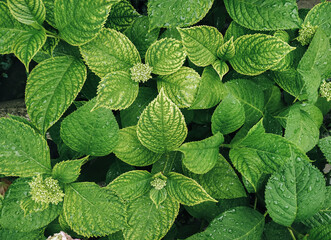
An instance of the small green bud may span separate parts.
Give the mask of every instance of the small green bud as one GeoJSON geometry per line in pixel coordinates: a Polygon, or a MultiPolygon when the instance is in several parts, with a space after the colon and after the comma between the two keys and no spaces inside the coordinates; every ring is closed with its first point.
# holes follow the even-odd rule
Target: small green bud
{"type": "Polygon", "coordinates": [[[233,40],[233,37],[231,37],[230,40],[229,40],[226,42],[218,49],[217,54],[218,57],[223,60],[228,60],[232,59],[235,55],[235,48],[233,40]]]}
{"type": "Polygon", "coordinates": [[[164,188],[166,185],[166,180],[164,180],[160,178],[156,178],[152,181],[151,182],[151,186],[153,186],[156,190],[160,190],[164,188]]]}
{"type": "Polygon", "coordinates": [[[300,42],[302,46],[310,44],[310,43],[312,40],[317,29],[317,26],[312,26],[309,21],[307,24],[302,26],[302,27],[299,31],[299,36],[295,39],[300,42]]]}
{"type": "Polygon", "coordinates": [[[320,95],[323,97],[327,99],[327,101],[331,101],[331,82],[323,81],[320,87],[320,95]]]}
{"type": "Polygon", "coordinates": [[[49,177],[45,179],[40,175],[35,176],[37,177],[33,177],[32,181],[30,182],[29,183],[31,190],[30,189],[31,198],[36,202],[49,204],[48,203],[56,204],[57,205],[58,203],[63,201],[64,194],[61,189],[58,183],[58,181],[50,177],[49,177]]]}
{"type": "Polygon", "coordinates": [[[140,63],[136,63],[133,67],[130,68],[131,75],[131,79],[136,82],[145,82],[152,78],[151,73],[153,68],[147,64],[140,63]]]}

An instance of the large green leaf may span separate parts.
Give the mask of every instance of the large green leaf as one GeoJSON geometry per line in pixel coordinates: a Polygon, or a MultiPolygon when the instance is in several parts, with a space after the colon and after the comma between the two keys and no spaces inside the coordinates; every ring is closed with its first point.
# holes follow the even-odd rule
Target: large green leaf
{"type": "Polygon", "coordinates": [[[46,12],[46,20],[52,27],[56,28],[54,13],[54,4],[55,0],[42,0],[45,6],[46,12]]]}
{"type": "Polygon", "coordinates": [[[46,226],[50,223],[58,216],[62,209],[62,203],[57,205],[53,204],[49,204],[47,208],[39,211],[33,211],[26,214],[21,207],[21,202],[31,199],[30,191],[30,187],[28,183],[30,179],[20,178],[15,181],[10,187],[7,193],[3,202],[3,206],[1,212],[0,220],[0,224],[3,228],[7,229],[27,232],[35,230],[42,228],[46,226]]]}
{"type": "Polygon", "coordinates": [[[177,201],[184,205],[191,206],[207,201],[218,202],[210,196],[196,181],[190,178],[178,173],[174,172],[170,172],[167,176],[168,177],[167,182],[167,184],[166,188],[169,195],[177,201]]]}
{"type": "Polygon", "coordinates": [[[274,221],[285,226],[290,226],[295,221],[301,221],[311,217],[318,212],[324,202],[326,190],[324,177],[320,171],[305,160],[298,157],[288,162],[276,172],[272,175],[267,184],[265,193],[266,205],[268,212],[274,221]]]}
{"type": "Polygon", "coordinates": [[[45,6],[42,0],[7,0],[8,6],[13,16],[20,22],[29,25],[37,26],[42,24],[44,22],[46,13],[45,6]]]}
{"type": "Polygon", "coordinates": [[[186,239],[189,240],[214,239],[244,240],[243,239],[255,240],[259,240],[261,239],[264,227],[265,219],[262,214],[255,210],[251,208],[242,206],[231,209],[223,213],[212,221],[204,232],[192,236],[186,239]]]}
{"type": "Polygon", "coordinates": [[[175,39],[169,38],[164,38],[158,41],[157,41],[151,45],[148,49],[146,53],[145,60],[149,65],[153,67],[152,73],[160,75],[168,75],[173,73],[179,70],[185,61],[186,55],[183,48],[181,42],[175,39]]]}
{"type": "Polygon", "coordinates": [[[122,201],[110,189],[101,187],[94,183],[88,182],[82,182],[80,183],[73,183],[65,187],[65,194],[63,209],[65,220],[71,228],[77,233],[85,237],[100,236],[108,235],[126,227],[126,217],[125,207],[122,201]]]}
{"type": "Polygon", "coordinates": [[[293,240],[293,239],[288,229],[288,228],[285,227],[276,223],[273,221],[266,223],[264,230],[263,235],[264,238],[261,239],[266,240],[281,240],[279,239],[286,240],[293,240]]]}
{"type": "Polygon", "coordinates": [[[159,0],[148,0],[148,15],[151,21],[151,28],[160,27],[181,27],[188,26],[192,25],[196,23],[204,17],[212,6],[213,0],[188,1],[184,0],[171,0],[167,1],[159,0]]]}
{"type": "Polygon", "coordinates": [[[224,136],[220,133],[215,134],[215,135],[200,141],[184,143],[179,149],[184,155],[183,163],[187,169],[194,173],[201,174],[206,173],[214,167],[216,163],[218,158],[219,150],[220,145],[224,142],[224,136]]]}
{"type": "Polygon", "coordinates": [[[304,25],[308,24],[308,22],[313,26],[317,26],[322,29],[329,38],[331,37],[331,28],[330,30],[331,20],[329,16],[329,15],[331,11],[331,4],[328,0],[324,2],[316,5],[309,11],[304,20],[304,25]]]}
{"type": "Polygon", "coordinates": [[[244,124],[245,120],[245,112],[244,108],[240,102],[240,101],[231,94],[228,94],[217,107],[214,112],[211,119],[212,125],[211,123],[212,131],[213,133],[220,132],[223,134],[228,134],[235,131],[241,127],[244,124]]]}
{"type": "Polygon", "coordinates": [[[52,172],[52,176],[53,178],[58,180],[63,183],[70,183],[76,181],[80,174],[81,168],[82,165],[86,162],[88,158],[86,156],[85,158],[74,160],[69,160],[60,162],[56,164],[53,168],[52,172]]]}
{"type": "Polygon", "coordinates": [[[66,145],[76,151],[87,155],[98,156],[103,156],[111,153],[117,144],[119,128],[115,118],[111,110],[104,108],[99,108],[93,111],[91,111],[95,105],[96,101],[93,99],[65,118],[61,124],[61,137],[66,145]]]}
{"type": "Polygon", "coordinates": [[[152,187],[150,183],[152,180],[152,176],[149,172],[141,170],[133,170],[135,171],[130,171],[123,174],[122,174],[110,183],[107,187],[112,190],[116,192],[118,196],[127,201],[130,201],[142,196],[143,195],[149,191],[152,187]]]}
{"type": "Polygon", "coordinates": [[[117,0],[96,0],[92,1],[86,0],[68,0],[64,1],[60,0],[56,0],[54,5],[54,9],[55,23],[57,28],[59,32],[60,37],[72,45],[81,45],[86,43],[93,39],[100,31],[108,16],[111,5],[119,1],[117,0]]]}
{"type": "Polygon", "coordinates": [[[229,61],[233,68],[239,73],[246,75],[256,75],[260,74],[269,69],[275,65],[284,58],[287,54],[295,49],[285,42],[276,37],[264,34],[255,34],[251,35],[245,35],[238,38],[234,41],[236,55],[229,61]]]}
{"type": "Polygon", "coordinates": [[[100,77],[104,77],[109,73],[117,71],[126,71],[130,69],[133,65],[140,62],[140,57],[139,53],[135,47],[129,39],[123,34],[115,30],[109,29],[103,29],[93,40],[86,44],[80,47],[81,53],[90,69],[100,77]]]}
{"type": "Polygon", "coordinates": [[[327,225],[318,227],[310,230],[308,234],[309,237],[307,238],[310,240],[321,240],[330,239],[331,237],[331,224],[327,225]]]}
{"type": "Polygon", "coordinates": [[[40,131],[45,134],[48,128],[52,126],[61,116],[71,104],[83,86],[86,76],[86,68],[83,62],[73,57],[65,56],[61,57],[56,57],[45,60],[32,70],[27,81],[25,100],[27,111],[31,120],[40,131]]]}
{"type": "Polygon", "coordinates": [[[165,94],[162,88],[157,98],[150,103],[145,109],[141,115],[137,127],[137,134],[138,138],[143,145],[152,151],[159,153],[161,153],[169,151],[174,150],[180,146],[186,138],[187,134],[187,129],[184,117],[180,110],[165,94]]]}
{"type": "Polygon", "coordinates": [[[320,139],[318,145],[321,150],[328,161],[330,164],[331,162],[331,136],[330,136],[328,137],[327,137],[320,139]]]}
{"type": "Polygon", "coordinates": [[[292,29],[299,28],[301,21],[298,14],[298,8],[295,0],[286,0],[282,1],[272,0],[266,0],[262,2],[258,0],[224,0],[225,5],[228,12],[232,19],[241,25],[250,29],[263,31],[264,30],[292,29]]]}
{"type": "Polygon", "coordinates": [[[128,222],[129,227],[123,231],[125,239],[136,240],[159,240],[166,235],[170,228],[173,224],[178,214],[179,208],[179,203],[172,198],[168,197],[158,207],[153,203],[148,194],[145,195],[130,202],[129,202],[127,210],[128,222]]]}
{"type": "Polygon", "coordinates": [[[11,119],[1,118],[0,121],[0,173],[9,176],[14,176],[27,177],[34,176],[39,173],[51,173],[50,155],[48,146],[46,141],[30,127],[27,125],[11,119]]]}
{"type": "Polygon", "coordinates": [[[113,72],[108,74],[102,78],[98,86],[98,95],[96,99],[96,104],[95,109],[102,107],[108,108],[114,110],[119,110],[127,108],[133,103],[136,98],[138,94],[139,88],[139,83],[132,80],[129,72],[122,71],[113,72]]]}
{"type": "Polygon", "coordinates": [[[191,68],[185,67],[181,67],[178,71],[169,75],[163,76],[158,77],[157,85],[159,90],[163,88],[164,91],[167,97],[180,108],[186,108],[191,106],[195,99],[196,94],[197,94],[201,79],[199,74],[191,68]]]}
{"type": "Polygon", "coordinates": [[[160,158],[162,154],[153,152],[141,144],[137,136],[136,126],[132,126],[125,128],[121,129],[119,133],[119,141],[117,145],[114,150],[115,155],[120,159],[125,162],[131,165],[136,166],[147,166],[152,164],[160,158]]]}
{"type": "Polygon", "coordinates": [[[37,230],[28,232],[14,231],[16,230],[1,229],[0,232],[0,239],[5,240],[12,240],[16,239],[25,240],[32,240],[30,239],[37,240],[44,240],[45,238],[44,233],[43,235],[43,230],[37,230]]]}
{"type": "Polygon", "coordinates": [[[213,63],[217,58],[217,52],[219,48],[223,43],[223,37],[221,33],[214,27],[206,26],[195,26],[195,27],[179,29],[178,30],[182,38],[183,44],[189,58],[195,65],[204,67],[209,65],[213,63]]]}

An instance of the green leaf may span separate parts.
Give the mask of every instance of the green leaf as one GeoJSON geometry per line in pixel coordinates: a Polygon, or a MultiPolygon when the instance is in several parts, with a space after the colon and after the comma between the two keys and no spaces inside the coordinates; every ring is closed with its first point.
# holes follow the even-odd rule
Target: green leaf
{"type": "Polygon", "coordinates": [[[330,136],[328,137],[327,137],[320,139],[318,145],[320,149],[323,153],[325,157],[328,161],[330,164],[331,162],[331,136],[330,136]]]}
{"type": "Polygon", "coordinates": [[[245,112],[244,108],[240,102],[240,101],[235,98],[232,94],[228,94],[217,107],[214,112],[212,116],[211,123],[212,131],[215,135],[216,132],[220,132],[225,135],[235,131],[241,127],[244,124],[245,120],[245,112]]]}
{"type": "Polygon", "coordinates": [[[188,131],[186,126],[184,117],[180,110],[165,94],[162,88],[157,98],[150,103],[145,109],[141,115],[137,127],[137,134],[138,138],[143,145],[149,149],[154,152],[161,153],[174,150],[178,148],[182,144],[186,137],[188,131]]]}
{"type": "Polygon", "coordinates": [[[191,106],[194,101],[197,94],[201,79],[199,74],[191,68],[186,67],[182,67],[177,71],[169,75],[163,76],[158,76],[157,86],[159,90],[163,88],[164,91],[167,97],[180,108],[187,108],[191,106]]]}
{"type": "Polygon", "coordinates": [[[223,83],[222,83],[220,78],[215,70],[210,66],[209,66],[204,69],[204,70],[202,74],[199,87],[195,97],[194,101],[191,106],[190,109],[206,109],[211,108],[217,105],[220,101],[223,95],[224,89],[223,83]]]}
{"type": "Polygon", "coordinates": [[[171,0],[167,1],[159,0],[149,0],[148,3],[148,15],[150,19],[152,28],[159,27],[159,28],[164,27],[168,28],[171,27],[180,27],[189,26],[194,24],[198,22],[205,16],[212,6],[214,0],[207,0],[195,1],[189,2],[185,0],[171,0]]]}
{"type": "Polygon", "coordinates": [[[263,234],[264,238],[262,239],[267,240],[280,240],[278,239],[287,240],[293,240],[293,239],[288,229],[289,228],[287,228],[272,221],[268,223],[265,226],[263,234]]]}
{"type": "Polygon", "coordinates": [[[99,108],[93,111],[92,110],[95,105],[96,101],[93,99],[65,118],[61,124],[61,137],[65,144],[75,151],[82,153],[86,155],[99,156],[107,155],[113,151],[118,142],[118,136],[119,128],[115,118],[111,110],[104,108],[99,108]]]}
{"type": "Polygon", "coordinates": [[[308,22],[313,26],[317,26],[323,30],[329,39],[331,36],[331,28],[330,30],[331,21],[329,15],[331,11],[331,5],[329,1],[324,2],[316,5],[309,11],[304,20],[304,24],[302,25],[306,25],[308,22]]]}
{"type": "Polygon", "coordinates": [[[123,34],[115,30],[109,29],[103,29],[93,40],[86,44],[80,47],[81,53],[85,61],[91,70],[95,73],[100,77],[103,77],[110,73],[117,71],[127,71],[135,64],[141,62],[140,56],[138,51],[129,39],[123,34]]]}
{"type": "Polygon", "coordinates": [[[265,193],[266,205],[269,214],[275,222],[285,226],[290,226],[295,221],[301,221],[309,218],[319,211],[324,201],[326,190],[324,177],[318,169],[305,160],[299,158],[295,158],[285,164],[276,172],[272,175],[267,184],[265,193]]]}
{"type": "Polygon", "coordinates": [[[292,29],[296,29],[300,27],[301,21],[298,14],[298,8],[295,0],[287,0],[281,1],[267,0],[262,2],[257,0],[250,1],[248,0],[224,0],[224,3],[229,14],[234,21],[241,25],[250,29],[263,31],[264,30],[292,29]]]}
{"type": "Polygon", "coordinates": [[[221,33],[214,27],[206,26],[197,26],[189,28],[179,29],[178,30],[182,38],[183,44],[189,58],[195,65],[203,67],[207,66],[213,63],[217,58],[217,52],[223,43],[223,37],[221,33]]]}
{"type": "Polygon", "coordinates": [[[56,57],[45,60],[34,68],[29,75],[27,82],[25,100],[27,111],[31,120],[34,124],[41,132],[43,134],[45,134],[48,128],[52,126],[61,116],[71,104],[76,97],[83,86],[86,76],[86,68],[83,62],[73,57],[64,56],[62,57],[56,57]]]}
{"type": "Polygon", "coordinates": [[[119,131],[119,142],[113,151],[118,158],[127,163],[134,166],[146,166],[150,165],[159,160],[162,154],[153,152],[141,144],[137,136],[136,126],[132,126],[130,127],[124,128],[119,131]]]}
{"type": "Polygon", "coordinates": [[[0,118],[0,173],[9,176],[14,176],[27,177],[34,176],[39,173],[42,174],[51,172],[50,154],[48,146],[46,141],[30,127],[27,125],[11,119],[4,118],[0,118]]]}
{"type": "Polygon", "coordinates": [[[221,80],[223,79],[224,75],[228,73],[229,72],[229,68],[226,62],[225,62],[221,60],[216,60],[212,65],[215,70],[218,74],[221,80]]]}
{"type": "Polygon", "coordinates": [[[20,201],[20,206],[22,210],[23,208],[24,214],[24,216],[28,215],[32,213],[42,211],[48,208],[48,204],[47,204],[43,202],[38,202],[34,201],[31,197],[27,198],[26,198],[20,201]]]}
{"type": "Polygon", "coordinates": [[[186,239],[189,240],[212,239],[224,239],[239,240],[243,239],[256,240],[260,240],[262,236],[265,220],[262,214],[252,208],[241,206],[229,210],[223,213],[218,217],[211,222],[205,231],[192,236],[186,239]]]}
{"type": "Polygon", "coordinates": [[[148,194],[134,200],[128,204],[127,212],[129,229],[128,227],[123,231],[125,239],[136,240],[158,240],[165,236],[174,222],[179,210],[179,203],[173,199],[169,197],[164,201],[158,207],[153,203],[148,194]]]}
{"type": "Polygon", "coordinates": [[[184,205],[191,206],[207,201],[218,202],[210,196],[196,181],[181,174],[175,172],[171,172],[166,176],[168,177],[167,181],[167,185],[166,188],[169,195],[170,196],[180,203],[184,205]]]}
{"type": "Polygon", "coordinates": [[[43,46],[46,40],[46,34],[44,29],[40,29],[42,30],[33,30],[24,34],[21,34],[19,38],[17,39],[16,40],[12,47],[14,53],[20,61],[24,64],[27,71],[28,73],[29,71],[29,64],[32,59],[35,55],[43,46]]]}
{"type": "Polygon", "coordinates": [[[55,0],[42,0],[45,6],[46,14],[46,19],[47,23],[49,23],[52,27],[56,28],[54,13],[54,6],[55,0]]]}
{"type": "Polygon", "coordinates": [[[184,143],[179,149],[184,155],[183,163],[187,169],[194,173],[201,174],[207,173],[209,171],[214,167],[217,161],[219,153],[219,149],[220,145],[224,142],[224,136],[220,133],[215,134],[215,135],[200,141],[184,143]]]}
{"type": "Polygon", "coordinates": [[[1,227],[12,230],[27,232],[35,230],[42,228],[46,226],[50,223],[58,216],[62,209],[62,203],[57,205],[51,204],[46,208],[40,211],[35,211],[25,214],[24,210],[21,207],[21,202],[31,198],[30,191],[30,187],[28,183],[29,179],[19,178],[12,183],[9,189],[5,196],[5,198],[3,201],[3,206],[1,211],[0,222],[1,227]]]}
{"type": "Polygon", "coordinates": [[[149,193],[150,198],[157,207],[159,207],[161,203],[162,203],[166,200],[167,196],[167,192],[165,188],[164,188],[160,190],[158,190],[154,188],[153,187],[150,191],[150,195],[149,193]]]}
{"type": "Polygon", "coordinates": [[[102,188],[95,183],[87,182],[83,182],[79,183],[73,183],[65,187],[65,195],[63,209],[65,220],[68,224],[70,228],[80,235],[87,237],[108,235],[122,229],[126,226],[125,207],[121,200],[108,188],[102,188]]]}
{"type": "Polygon", "coordinates": [[[12,230],[4,229],[0,229],[0,239],[5,240],[11,240],[15,239],[26,240],[32,240],[30,239],[39,240],[44,240],[45,238],[44,233],[43,235],[43,230],[37,230],[28,232],[24,232],[12,230]]]}
{"type": "Polygon", "coordinates": [[[24,24],[36,26],[40,25],[44,22],[46,13],[45,6],[42,0],[7,0],[8,6],[13,16],[20,22],[24,24]]]}
{"type": "Polygon", "coordinates": [[[251,35],[245,35],[238,38],[234,41],[236,55],[229,61],[232,67],[239,73],[246,75],[256,75],[260,74],[274,66],[290,52],[296,48],[290,46],[289,44],[283,41],[276,37],[263,34],[255,34],[251,35]]]}
{"type": "Polygon", "coordinates": [[[132,166],[125,163],[119,159],[114,159],[111,163],[106,175],[106,179],[105,183],[108,184],[116,178],[120,176],[122,174],[129,171],[135,170],[135,167],[132,166]]]}
{"type": "Polygon", "coordinates": [[[149,65],[153,67],[152,73],[160,75],[168,75],[174,73],[180,69],[186,59],[186,55],[183,48],[181,42],[175,39],[169,38],[164,38],[158,41],[157,41],[151,45],[148,49],[146,53],[145,60],[149,65]]]}
{"type": "Polygon", "coordinates": [[[331,224],[328,225],[322,226],[321,226],[310,230],[308,234],[309,237],[307,238],[310,240],[321,240],[330,239],[331,237],[331,224]]]}
{"type": "Polygon", "coordinates": [[[97,109],[101,107],[107,108],[113,110],[119,110],[127,108],[133,103],[136,98],[138,94],[139,88],[139,83],[132,80],[129,72],[122,71],[113,72],[108,74],[102,78],[98,86],[96,102],[94,109],[97,109]]]}
{"type": "Polygon", "coordinates": [[[63,183],[70,183],[76,181],[80,174],[81,168],[81,166],[88,160],[88,156],[84,158],[75,160],[69,160],[60,162],[56,164],[53,168],[52,172],[52,176],[53,178],[58,180],[63,183]]]}
{"type": "Polygon", "coordinates": [[[95,0],[93,1],[69,0],[67,1],[55,1],[54,8],[55,23],[57,28],[59,31],[59,36],[67,42],[72,45],[77,46],[82,45],[92,40],[99,33],[103,26],[106,20],[110,10],[111,5],[119,1],[117,0],[95,0]]]}
{"type": "Polygon", "coordinates": [[[238,38],[244,35],[253,34],[258,33],[258,31],[254,31],[250,29],[244,27],[240,25],[234,21],[232,21],[227,29],[224,37],[224,41],[229,41],[233,36],[233,41],[234,41],[238,38]]]}
{"type": "Polygon", "coordinates": [[[217,52],[217,56],[221,59],[225,60],[229,60],[233,58],[235,55],[235,48],[233,40],[233,37],[232,37],[220,47],[217,52]]]}

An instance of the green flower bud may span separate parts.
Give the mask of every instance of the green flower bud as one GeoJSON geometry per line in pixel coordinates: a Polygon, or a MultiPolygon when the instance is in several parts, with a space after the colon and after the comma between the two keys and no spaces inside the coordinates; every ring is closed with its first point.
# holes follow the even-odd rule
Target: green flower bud
{"type": "Polygon", "coordinates": [[[327,99],[327,101],[331,101],[331,82],[323,81],[320,87],[320,95],[323,97],[327,99]]]}
{"type": "Polygon", "coordinates": [[[160,178],[155,178],[152,182],[151,180],[151,184],[156,190],[160,190],[163,189],[166,185],[166,180],[164,180],[160,178]]]}
{"type": "Polygon", "coordinates": [[[302,46],[310,44],[310,43],[312,40],[317,29],[317,26],[312,26],[309,21],[307,24],[302,26],[302,27],[299,31],[299,35],[296,39],[302,44],[302,46]]]}
{"type": "Polygon", "coordinates": [[[138,63],[136,64],[130,68],[131,75],[131,79],[136,82],[145,82],[152,78],[151,73],[153,68],[148,65],[149,64],[138,63]]]}

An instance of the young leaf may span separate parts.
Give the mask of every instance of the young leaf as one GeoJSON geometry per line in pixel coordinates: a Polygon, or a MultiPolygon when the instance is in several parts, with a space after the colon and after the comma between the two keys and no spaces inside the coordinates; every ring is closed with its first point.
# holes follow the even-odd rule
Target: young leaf
{"type": "Polygon", "coordinates": [[[318,145],[321,150],[323,153],[325,157],[328,161],[330,164],[331,162],[331,136],[330,136],[328,137],[327,137],[320,139],[318,145]]]}
{"type": "Polygon", "coordinates": [[[130,126],[132,127],[122,128],[119,132],[119,144],[115,147],[114,152],[117,157],[123,161],[131,165],[136,166],[147,166],[152,164],[158,160],[163,154],[153,152],[141,144],[137,136],[136,126],[130,126]]]}
{"type": "Polygon", "coordinates": [[[69,0],[67,1],[55,1],[54,5],[54,9],[55,23],[57,28],[59,32],[60,37],[70,44],[76,46],[83,45],[91,40],[99,33],[103,26],[108,16],[111,5],[117,2],[119,0],[96,0],[92,1],[84,0],[69,0]]]}
{"type": "Polygon", "coordinates": [[[112,152],[116,145],[117,145],[119,128],[115,118],[111,110],[104,108],[100,108],[93,111],[92,110],[96,103],[95,99],[93,99],[65,118],[61,124],[61,137],[65,144],[75,151],[88,155],[97,156],[102,156],[107,155],[112,152]]]}
{"type": "Polygon", "coordinates": [[[138,138],[143,145],[149,149],[154,152],[161,153],[174,150],[180,146],[186,138],[187,134],[187,129],[184,117],[180,110],[165,94],[163,89],[161,89],[157,98],[150,103],[145,109],[141,115],[137,127],[137,134],[138,138]]]}
{"type": "Polygon", "coordinates": [[[93,40],[86,44],[80,47],[81,53],[85,61],[91,70],[95,73],[100,77],[103,77],[110,73],[117,71],[128,71],[132,66],[141,61],[139,53],[135,47],[129,39],[123,34],[115,30],[109,29],[103,29],[93,40]]]}
{"type": "Polygon", "coordinates": [[[151,45],[148,49],[146,53],[145,60],[149,65],[153,67],[152,73],[160,75],[168,75],[174,73],[180,69],[184,62],[186,57],[183,47],[180,41],[174,39],[168,38],[164,38],[158,41],[157,41],[151,45]]]}
{"type": "Polygon", "coordinates": [[[216,60],[213,64],[212,62],[212,66],[215,70],[219,76],[221,80],[223,79],[224,75],[228,73],[229,72],[229,68],[226,62],[225,62],[221,60],[216,60]]]}
{"type": "Polygon", "coordinates": [[[119,110],[127,108],[133,103],[136,98],[138,94],[139,88],[139,83],[132,80],[129,72],[122,71],[113,72],[108,74],[102,78],[98,86],[98,95],[96,99],[96,104],[94,108],[95,109],[102,107],[107,108],[113,110],[119,110]]]}
{"type": "Polygon", "coordinates": [[[167,196],[167,192],[165,188],[164,188],[160,190],[158,190],[154,188],[151,189],[149,194],[150,198],[157,207],[159,207],[161,203],[162,203],[166,200],[167,196]]]}
{"type": "Polygon", "coordinates": [[[170,228],[173,224],[178,214],[179,208],[179,203],[175,200],[170,197],[167,197],[166,200],[161,203],[159,207],[158,207],[153,203],[148,194],[143,196],[132,201],[128,205],[127,211],[128,219],[128,223],[129,227],[123,230],[123,234],[125,239],[136,240],[159,240],[166,235],[170,228]]]}
{"type": "Polygon", "coordinates": [[[184,205],[191,206],[207,201],[218,202],[210,196],[196,181],[181,174],[175,172],[171,172],[166,176],[168,177],[167,184],[166,188],[169,195],[170,196],[180,203],[184,205]]]}
{"type": "Polygon", "coordinates": [[[205,174],[214,167],[217,161],[219,153],[219,149],[220,145],[224,142],[224,136],[220,133],[216,133],[215,135],[200,141],[184,143],[179,149],[180,151],[184,153],[184,157],[183,162],[186,168],[194,173],[201,174],[205,174]]]}
{"type": "Polygon", "coordinates": [[[71,104],[83,86],[86,76],[86,68],[83,62],[73,57],[65,56],[60,57],[56,57],[45,60],[32,70],[28,78],[27,82],[25,100],[29,117],[36,127],[40,130],[42,134],[45,134],[48,128],[52,126],[61,116],[71,104]]]}
{"type": "Polygon", "coordinates": [[[192,236],[186,239],[189,240],[212,239],[241,239],[260,240],[263,232],[264,227],[265,219],[262,214],[252,208],[241,206],[226,211],[212,221],[204,232],[192,236]]]}
{"type": "Polygon", "coordinates": [[[245,35],[238,38],[234,41],[236,55],[229,61],[233,68],[239,73],[246,75],[256,75],[260,74],[269,69],[275,65],[290,52],[296,48],[290,46],[290,45],[276,37],[271,36],[264,34],[255,34],[251,35],[245,35]]]}
{"type": "Polygon", "coordinates": [[[171,0],[167,1],[159,0],[149,0],[148,3],[148,15],[150,19],[151,23],[151,28],[160,27],[180,27],[189,26],[194,24],[201,20],[207,13],[212,6],[214,0],[209,0],[193,1],[189,2],[185,0],[171,0]]]}
{"type": "Polygon", "coordinates": [[[33,176],[39,173],[41,174],[45,173],[49,174],[51,172],[50,153],[46,140],[36,133],[32,128],[27,125],[11,119],[4,118],[0,118],[0,173],[9,176],[13,176],[28,177],[33,176]]]}
{"type": "Polygon", "coordinates": [[[125,209],[123,202],[109,189],[103,188],[94,183],[88,182],[83,182],[79,183],[73,183],[65,187],[65,195],[63,209],[65,220],[74,231],[79,234],[86,237],[99,236],[103,236],[108,235],[122,229],[126,226],[125,209]]]}
{"type": "Polygon", "coordinates": [[[207,66],[213,63],[217,58],[217,52],[220,47],[223,43],[223,36],[216,28],[208,26],[197,26],[189,28],[179,29],[178,30],[182,38],[183,44],[189,58],[195,65],[203,67],[207,66]]]}
{"type": "Polygon", "coordinates": [[[328,0],[324,2],[316,5],[309,11],[304,20],[303,26],[309,23],[313,26],[317,26],[323,30],[328,37],[329,39],[331,35],[331,31],[330,27],[331,21],[329,15],[331,11],[331,4],[328,0]]]}
{"type": "Polygon", "coordinates": [[[116,192],[116,194],[122,198],[122,199],[130,201],[135,199],[143,195],[149,191],[152,187],[150,183],[152,180],[152,176],[149,172],[140,170],[133,170],[135,171],[130,171],[123,174],[122,174],[113,181],[106,187],[116,192]]]}
{"type": "Polygon", "coordinates": [[[304,160],[299,157],[287,162],[287,163],[276,172],[272,176],[269,180],[265,192],[266,206],[270,215],[275,222],[285,226],[290,226],[295,221],[301,221],[312,217],[321,207],[324,201],[326,190],[324,177],[320,171],[304,160]]]}
{"type": "Polygon", "coordinates": [[[292,29],[296,29],[300,27],[301,21],[298,14],[298,8],[295,0],[276,1],[272,0],[267,0],[262,2],[254,0],[255,1],[239,0],[225,0],[224,3],[229,14],[234,21],[243,26],[250,29],[262,31],[265,30],[292,29]]]}
{"type": "Polygon", "coordinates": [[[40,25],[44,22],[46,13],[45,7],[42,0],[7,0],[8,6],[13,16],[20,22],[24,24],[36,26],[40,25]]]}
{"type": "Polygon", "coordinates": [[[195,99],[201,80],[200,75],[196,71],[191,68],[185,67],[181,67],[179,70],[172,74],[158,77],[157,85],[159,90],[163,88],[164,91],[167,97],[180,108],[186,108],[191,106],[195,99]]]}
{"type": "Polygon", "coordinates": [[[88,157],[85,157],[85,158],[74,160],[63,161],[56,164],[53,168],[52,172],[52,176],[53,178],[58,180],[63,183],[70,183],[76,181],[76,180],[79,176],[80,175],[81,167],[88,159],[88,157]]]}
{"type": "Polygon", "coordinates": [[[212,116],[211,123],[212,131],[215,135],[216,132],[220,132],[225,135],[235,131],[241,127],[244,124],[245,120],[245,112],[244,108],[240,102],[240,101],[235,98],[232,94],[228,94],[217,107],[214,112],[212,116]]]}
{"type": "Polygon", "coordinates": [[[232,37],[220,47],[217,52],[217,56],[221,59],[225,60],[229,60],[233,58],[235,55],[235,48],[233,40],[233,37],[232,37]]]}

